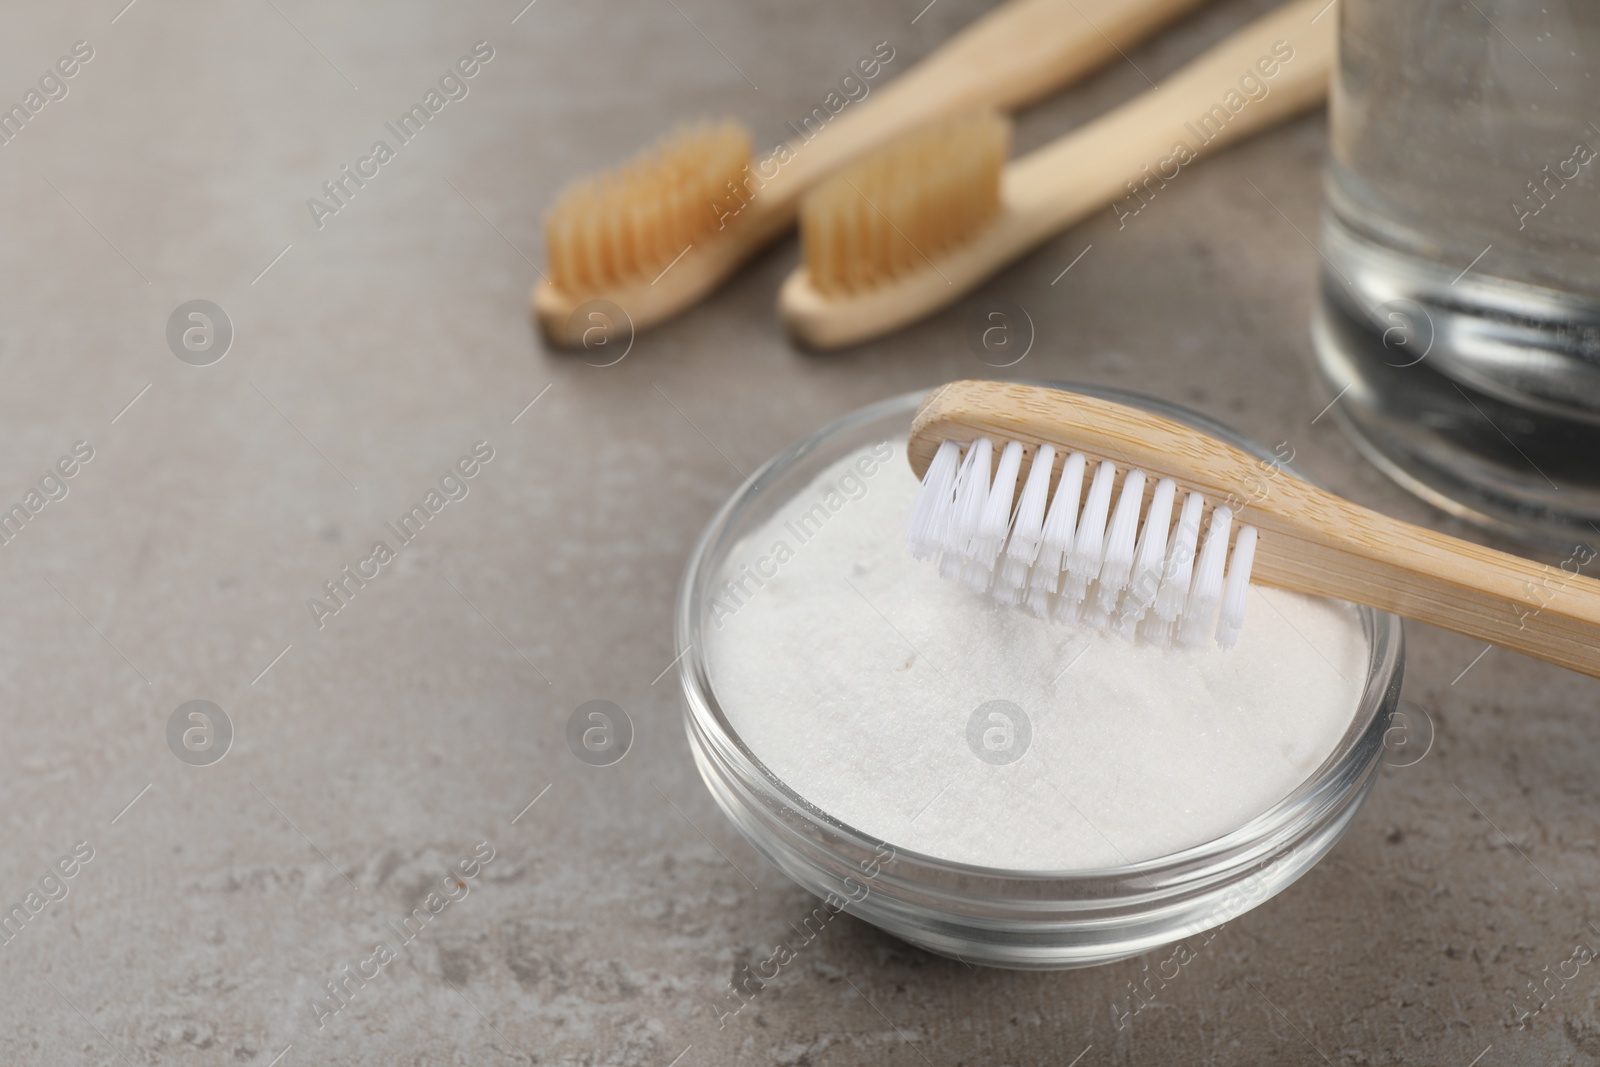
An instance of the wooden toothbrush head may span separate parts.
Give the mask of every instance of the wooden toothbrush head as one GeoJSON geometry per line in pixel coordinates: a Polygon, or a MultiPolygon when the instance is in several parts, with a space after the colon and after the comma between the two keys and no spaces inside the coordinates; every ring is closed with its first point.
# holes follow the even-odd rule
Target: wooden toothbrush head
{"type": "Polygon", "coordinates": [[[906,451],[913,470],[921,479],[940,444],[948,439],[964,444],[983,436],[998,442],[1020,441],[1024,448],[1021,476],[1026,477],[1039,444],[1053,444],[1057,470],[1071,452],[1081,452],[1091,461],[1110,460],[1121,470],[1142,469],[1152,485],[1160,478],[1172,478],[1180,489],[1201,492],[1210,505],[1226,503],[1237,513],[1264,501],[1263,481],[1272,464],[1194,428],[1156,413],[1104,399],[1040,386],[1007,382],[965,380],[950,383],[928,394],[914,417],[906,451]]]}

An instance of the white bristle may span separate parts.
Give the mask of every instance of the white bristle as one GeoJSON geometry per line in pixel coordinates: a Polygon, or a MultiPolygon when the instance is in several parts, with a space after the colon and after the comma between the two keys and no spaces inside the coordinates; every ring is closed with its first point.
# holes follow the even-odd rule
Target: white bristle
{"type": "Polygon", "coordinates": [[[1090,459],[1078,451],[1067,454],[1052,492],[1056,447],[1041,443],[1035,448],[1025,480],[1020,473],[1028,448],[1018,441],[998,443],[980,436],[967,447],[947,440],[935,451],[906,522],[907,547],[918,560],[937,556],[940,573],[1010,606],[1023,602],[1040,617],[1068,620],[1160,645],[1200,646],[1215,623],[1215,639],[1224,649],[1235,646],[1242,624],[1259,531],[1240,524],[1230,557],[1229,544],[1235,517],[1232,508],[1218,505],[1206,523],[1204,495],[1187,491],[1173,523],[1178,487],[1173,478],[1159,478],[1143,506],[1149,474],[1128,468],[1117,487],[1118,470],[1111,460],[1096,461],[1092,479],[1085,485],[1090,459]]]}
{"type": "Polygon", "coordinates": [[[1222,595],[1224,571],[1233,512],[1225,505],[1214,508],[1209,528],[1195,567],[1193,582],[1180,624],[1179,639],[1182,644],[1192,647],[1201,645],[1211,628],[1213,614],[1222,595]]]}
{"type": "Polygon", "coordinates": [[[1146,517],[1141,529],[1127,589],[1122,603],[1120,629],[1131,636],[1135,625],[1146,613],[1154,601],[1160,584],[1176,487],[1173,479],[1163,478],[1156,485],[1146,517]]]}
{"type": "Polygon", "coordinates": [[[1257,539],[1257,531],[1253,526],[1241,525],[1229,562],[1216,635],[1217,643],[1225,649],[1235,646],[1243,620],[1248,586],[1257,539]]]}
{"type": "Polygon", "coordinates": [[[1114,621],[1114,628],[1117,633],[1130,640],[1136,639],[1139,632],[1139,626],[1142,616],[1129,613],[1125,610],[1119,610],[1114,621]]]}
{"type": "Polygon", "coordinates": [[[940,499],[938,513],[930,519],[929,537],[932,549],[940,556],[941,574],[943,571],[943,556],[947,545],[954,537],[953,531],[957,522],[957,514],[961,498],[961,486],[974,455],[970,447],[960,451],[950,494],[940,499]]]}
{"type": "Polygon", "coordinates": [[[1002,451],[993,482],[980,515],[976,531],[966,549],[966,563],[963,569],[963,579],[975,592],[985,592],[993,579],[997,559],[1006,539],[1012,514],[1012,504],[1024,446],[1014,441],[1006,444],[1002,451]]]}
{"type": "Polygon", "coordinates": [[[971,462],[963,474],[963,482],[958,484],[956,520],[946,545],[947,551],[964,555],[968,544],[976,535],[989,494],[992,465],[992,442],[986,438],[978,438],[971,446],[971,462]]]}
{"type": "Polygon", "coordinates": [[[1111,617],[1103,606],[1103,602],[1097,594],[1100,587],[1096,581],[1085,592],[1083,599],[1070,607],[1062,606],[1058,612],[1061,617],[1074,618],[1086,625],[1098,630],[1107,630],[1111,624],[1111,617]]]}
{"type": "Polygon", "coordinates": [[[969,447],[958,474],[954,506],[941,543],[940,573],[943,578],[954,579],[960,575],[965,558],[965,549],[973,534],[988,494],[990,468],[991,444],[987,438],[979,438],[969,447]]]}
{"type": "Polygon", "coordinates": [[[1205,499],[1198,493],[1191,492],[1186,495],[1177,524],[1173,532],[1164,565],[1162,580],[1154,605],[1154,616],[1167,623],[1177,619],[1187,601],[1205,499]]]}
{"type": "Polygon", "coordinates": [[[1097,584],[1098,616],[1103,615],[1109,620],[1129,579],[1136,549],[1145,478],[1143,470],[1133,469],[1128,472],[1105,538],[1104,556],[1097,584]]]}
{"type": "Polygon", "coordinates": [[[1038,553],[1047,509],[1055,450],[1051,444],[1041,444],[1036,451],[1028,477],[1018,502],[1010,537],[993,589],[994,598],[1008,604],[1015,604],[1019,602],[1038,553]]]}
{"type": "Polygon", "coordinates": [[[1075,452],[1068,455],[1042,532],[1039,553],[1030,577],[1028,597],[1029,606],[1043,619],[1049,616],[1053,598],[1057,591],[1060,568],[1063,556],[1072,544],[1087,458],[1075,452]]]}
{"type": "Polygon", "coordinates": [[[1102,461],[1097,468],[1084,504],[1072,549],[1066,560],[1067,577],[1062,590],[1062,598],[1074,609],[1083,602],[1090,582],[1098,576],[1104,556],[1106,524],[1110,507],[1116,468],[1110,461],[1102,461]]]}
{"type": "Polygon", "coordinates": [[[1164,620],[1154,613],[1148,613],[1136,628],[1136,634],[1151,644],[1162,647],[1166,647],[1172,644],[1172,638],[1176,625],[1175,621],[1164,620]]]}
{"type": "Polygon", "coordinates": [[[937,554],[941,526],[948,521],[948,511],[953,507],[955,481],[960,461],[961,448],[956,442],[946,441],[941,443],[930,464],[906,524],[907,543],[913,558],[919,560],[928,559],[937,554]]]}

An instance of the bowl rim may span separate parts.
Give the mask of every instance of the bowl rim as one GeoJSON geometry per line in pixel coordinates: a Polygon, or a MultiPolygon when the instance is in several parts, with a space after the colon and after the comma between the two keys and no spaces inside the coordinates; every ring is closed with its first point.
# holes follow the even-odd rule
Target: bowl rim
{"type": "MultiPolygon", "coordinates": [[[[963,885],[1043,883],[1111,891],[1113,896],[1148,894],[1153,888],[1189,885],[1193,874],[1217,875],[1220,865],[1230,870],[1272,861],[1280,844],[1291,843],[1303,824],[1320,822],[1345,802],[1346,794],[1370,775],[1382,752],[1381,735],[1386,731],[1385,700],[1398,689],[1404,665],[1403,624],[1397,616],[1357,604],[1369,650],[1367,674],[1350,723],[1333,750],[1302,782],[1268,809],[1225,834],[1165,855],[1113,866],[1042,869],[987,867],[918,852],[868,833],[825,812],[766,767],[729,722],[714,690],[705,641],[700,640],[704,588],[731,526],[776,477],[839,435],[903,410],[908,430],[911,416],[927,389],[893,395],[850,411],[775,454],[744,480],[709,520],[691,552],[680,583],[675,610],[675,641],[684,650],[677,667],[692,745],[697,732],[717,742],[720,758],[733,763],[743,780],[755,780],[792,810],[865,854],[891,849],[898,875],[902,864],[959,878],[963,885]]],[[[1112,387],[1066,381],[1028,381],[1034,384],[1139,406],[1193,426],[1276,463],[1263,446],[1210,417],[1172,402],[1112,387]]],[[[1312,481],[1291,465],[1279,462],[1284,474],[1312,481]]],[[[918,878],[894,880],[917,885],[918,878]]],[[[1108,894],[1084,892],[1085,899],[1108,894]]]]}

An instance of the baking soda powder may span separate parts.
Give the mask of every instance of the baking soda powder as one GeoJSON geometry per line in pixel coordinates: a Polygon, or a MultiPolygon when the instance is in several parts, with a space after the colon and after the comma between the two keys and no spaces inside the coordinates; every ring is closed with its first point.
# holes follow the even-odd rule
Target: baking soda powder
{"type": "Polygon", "coordinates": [[[713,688],[734,730],[773,774],[806,800],[858,831],[910,851],[983,867],[1058,871],[1119,866],[1171,854],[1226,834],[1269,809],[1311,776],[1351,726],[1365,679],[1369,647],[1354,607],[1253,585],[1243,630],[1236,648],[1157,648],[997,604],[909,558],[901,532],[917,487],[901,441],[878,443],[838,462],[777,513],[730,558],[707,638],[713,688]]]}

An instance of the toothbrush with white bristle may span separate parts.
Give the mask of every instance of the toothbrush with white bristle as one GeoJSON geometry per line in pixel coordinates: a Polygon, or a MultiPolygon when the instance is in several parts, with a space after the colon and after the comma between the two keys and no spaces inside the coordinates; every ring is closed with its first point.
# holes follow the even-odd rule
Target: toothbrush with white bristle
{"type": "Polygon", "coordinates": [[[919,406],[907,445],[908,458],[923,483],[907,523],[908,544],[919,558],[938,558],[941,573],[1010,606],[1024,603],[1041,618],[1073,619],[1159,645],[1204,646],[1210,639],[1227,649],[1239,640],[1250,582],[1361,604],[1442,626],[1600,678],[1600,582],[1386,517],[1334,496],[1199,430],[1145,410],[1090,396],[1013,383],[966,381],[940,387],[919,406]]]}

